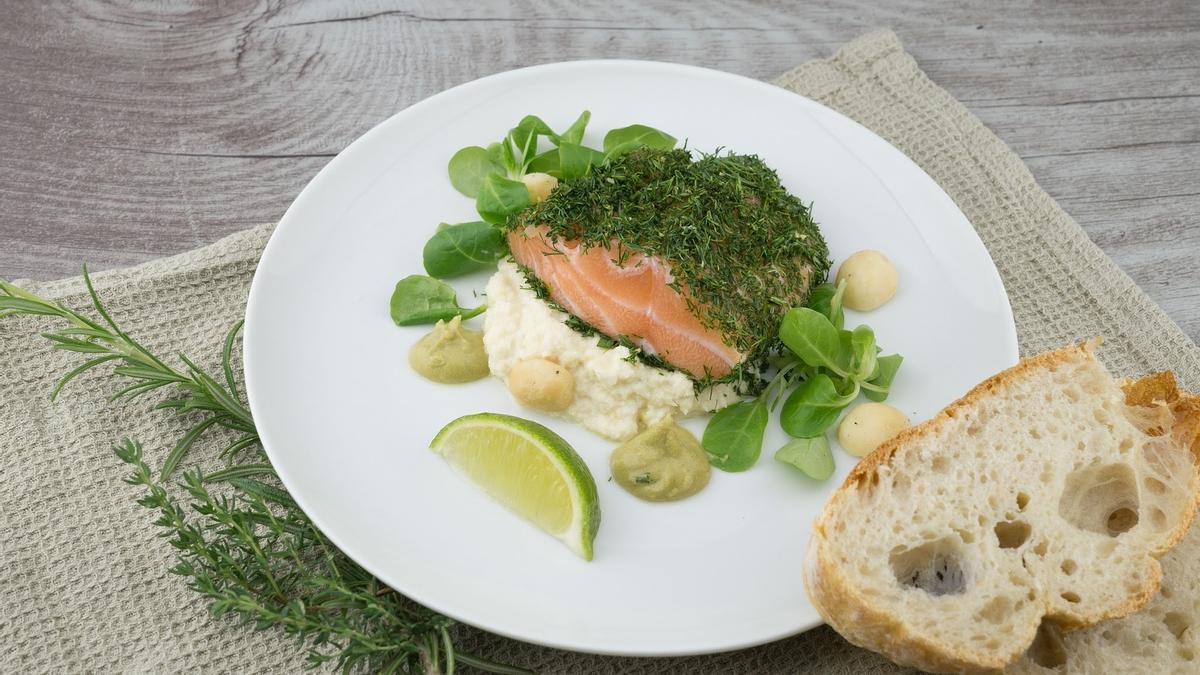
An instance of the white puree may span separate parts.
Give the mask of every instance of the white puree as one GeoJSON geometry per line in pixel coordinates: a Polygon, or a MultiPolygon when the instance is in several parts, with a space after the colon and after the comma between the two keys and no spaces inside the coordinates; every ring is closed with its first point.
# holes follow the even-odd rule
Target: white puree
{"type": "Polygon", "coordinates": [[[504,260],[486,286],[488,308],[484,315],[484,344],[491,373],[506,381],[509,371],[520,361],[531,358],[549,359],[570,370],[575,380],[575,400],[562,414],[601,436],[618,441],[628,440],[640,430],[671,416],[683,416],[716,410],[739,399],[731,384],[715,385],[696,395],[692,380],[682,373],[655,368],[629,358],[631,352],[624,346],[605,348],[598,346],[599,337],[584,337],[563,323],[567,315],[552,308],[525,287],[523,275],[511,261],[504,260]]]}

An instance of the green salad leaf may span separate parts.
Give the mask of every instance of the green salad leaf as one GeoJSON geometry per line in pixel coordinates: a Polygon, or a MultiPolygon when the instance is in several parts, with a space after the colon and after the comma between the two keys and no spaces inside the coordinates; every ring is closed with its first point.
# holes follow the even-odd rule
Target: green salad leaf
{"type": "Polygon", "coordinates": [[[761,453],[763,439],[769,416],[767,404],[762,397],[729,405],[716,412],[710,420],[702,436],[701,443],[714,467],[729,472],[745,471],[754,465],[761,453]]]}
{"type": "Polygon", "coordinates": [[[571,126],[566,129],[562,134],[552,135],[551,140],[557,144],[568,143],[577,144],[581,144],[587,125],[590,120],[590,111],[584,110],[571,126]]]}
{"type": "Polygon", "coordinates": [[[817,285],[811,291],[806,306],[826,316],[837,329],[841,330],[844,326],[844,313],[842,302],[846,284],[844,282],[838,286],[828,283],[817,285]]]}
{"type": "Polygon", "coordinates": [[[510,158],[506,162],[510,178],[518,178],[525,174],[527,166],[537,154],[538,139],[540,135],[555,135],[548,125],[536,116],[528,115],[519,122],[516,127],[510,130],[505,141],[506,146],[511,148],[510,158]]]}
{"type": "Polygon", "coordinates": [[[872,401],[882,402],[888,397],[892,383],[904,358],[898,354],[893,354],[876,358],[876,370],[874,376],[862,385],[864,396],[872,401]]]}
{"type": "Polygon", "coordinates": [[[557,178],[568,180],[580,178],[590,173],[592,167],[605,161],[605,154],[592,149],[575,143],[563,141],[557,148],[559,157],[557,178]]]}
{"type": "Polygon", "coordinates": [[[508,252],[502,233],[493,225],[480,221],[449,225],[442,223],[434,235],[425,245],[423,251],[423,261],[426,272],[434,278],[450,278],[494,267],[496,262],[508,252]]]}
{"type": "Polygon", "coordinates": [[[560,147],[555,147],[536,156],[530,163],[526,169],[531,173],[545,173],[561,179],[562,177],[560,169],[561,164],[560,147]]]}
{"type": "Polygon", "coordinates": [[[851,383],[849,391],[845,394],[840,393],[832,378],[823,373],[818,373],[800,384],[785,400],[780,413],[780,423],[784,430],[793,437],[806,438],[822,435],[833,425],[841,411],[858,396],[859,386],[857,382],[851,383]]]}
{"type": "Polygon", "coordinates": [[[878,352],[873,330],[869,326],[861,325],[851,331],[850,344],[852,363],[852,377],[857,381],[868,380],[875,372],[878,352]]]}
{"type": "Polygon", "coordinates": [[[781,322],[779,335],[784,344],[807,365],[828,368],[843,377],[847,376],[842,364],[843,343],[838,330],[824,314],[806,307],[797,307],[789,310],[781,322]]]}
{"type": "Polygon", "coordinates": [[[796,438],[792,439],[777,451],[774,456],[776,460],[792,465],[811,478],[820,481],[827,480],[834,473],[835,463],[827,436],[823,434],[809,438],[796,438]]]}
{"type": "Polygon", "coordinates": [[[483,220],[496,225],[505,223],[510,215],[518,212],[531,205],[529,192],[523,181],[510,179],[497,174],[490,174],[485,178],[476,198],[476,208],[483,220]]]}
{"type": "Polygon", "coordinates": [[[465,320],[480,314],[487,309],[485,304],[472,309],[459,307],[455,290],[444,282],[423,275],[410,275],[397,283],[390,302],[390,313],[393,320],[397,325],[404,326],[430,324],[460,316],[465,320]]]}
{"type": "Polygon", "coordinates": [[[489,175],[504,172],[504,166],[499,162],[499,148],[494,152],[479,146],[468,146],[455,153],[449,161],[448,170],[450,180],[454,188],[465,196],[475,198],[484,180],[489,175]]]}
{"type": "Polygon", "coordinates": [[[604,154],[591,148],[563,140],[557,147],[540,154],[534,158],[527,168],[530,173],[545,173],[563,180],[571,180],[585,176],[590,173],[592,168],[604,162],[606,158],[604,154]]]}
{"type": "Polygon", "coordinates": [[[666,133],[648,126],[639,124],[635,124],[625,127],[611,130],[605,136],[603,143],[604,154],[609,158],[615,157],[640,147],[646,146],[656,149],[668,150],[674,148],[677,142],[676,138],[666,133]]]}

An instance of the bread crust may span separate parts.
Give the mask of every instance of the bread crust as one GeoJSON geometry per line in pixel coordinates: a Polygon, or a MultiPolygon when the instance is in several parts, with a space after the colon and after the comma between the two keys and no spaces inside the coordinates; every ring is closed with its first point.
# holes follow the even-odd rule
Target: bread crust
{"type": "MultiPolygon", "coordinates": [[[[929,420],[906,429],[862,459],[828,501],[814,525],[806,560],[805,589],[821,616],[851,643],[882,653],[898,663],[936,672],[986,672],[999,670],[1018,658],[1035,636],[1040,620],[1025,628],[1028,635],[1021,650],[1000,659],[938,643],[912,632],[903,617],[876,607],[851,584],[829,552],[825,542],[837,535],[829,530],[829,519],[851,491],[870,481],[879,467],[890,462],[897,451],[911,441],[934,431],[956,417],[963,408],[1004,387],[1028,371],[1050,367],[1083,358],[1093,359],[1094,341],[1027,357],[1016,365],[981,382],[929,420]]],[[[1180,394],[1169,371],[1124,384],[1127,405],[1152,405],[1160,401],[1170,406],[1193,454],[1192,472],[1200,478],[1200,397],[1180,394]]],[[[1151,551],[1152,568],[1145,584],[1124,603],[1100,616],[1056,615],[1050,617],[1068,629],[1082,627],[1109,618],[1124,616],[1140,610],[1159,590],[1162,573],[1158,559],[1185,536],[1200,504],[1200,493],[1161,549],[1151,551]]]]}

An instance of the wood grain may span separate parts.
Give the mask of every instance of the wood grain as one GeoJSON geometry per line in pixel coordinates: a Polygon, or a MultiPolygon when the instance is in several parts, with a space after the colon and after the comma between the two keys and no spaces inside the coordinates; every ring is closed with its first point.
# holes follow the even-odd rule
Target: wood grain
{"type": "Polygon", "coordinates": [[[47,3],[0,1],[0,276],[44,279],[75,274],[84,259],[96,268],[125,265],[203,245],[233,231],[278,218],[307,181],[341,148],[395,111],[453,85],[511,68],[567,59],[623,57],[677,61],[768,79],[807,59],[828,56],[838,45],[873,27],[891,26],[930,76],[965,104],[1024,158],[1041,184],[1193,339],[1200,338],[1200,20],[1200,3],[1145,0],[1099,3],[906,0],[886,3],[821,0],[814,2],[537,2],[482,0],[471,2],[197,2],[113,3],[75,0],[47,3]]]}

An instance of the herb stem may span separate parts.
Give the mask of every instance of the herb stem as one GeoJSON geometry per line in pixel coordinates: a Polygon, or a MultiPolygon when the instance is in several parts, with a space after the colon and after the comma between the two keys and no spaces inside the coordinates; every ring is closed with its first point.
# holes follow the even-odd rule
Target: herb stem
{"type": "Polygon", "coordinates": [[[498,663],[464,652],[460,651],[456,653],[456,660],[461,663],[485,672],[492,673],[499,675],[533,675],[534,671],[514,666],[498,663]]]}

